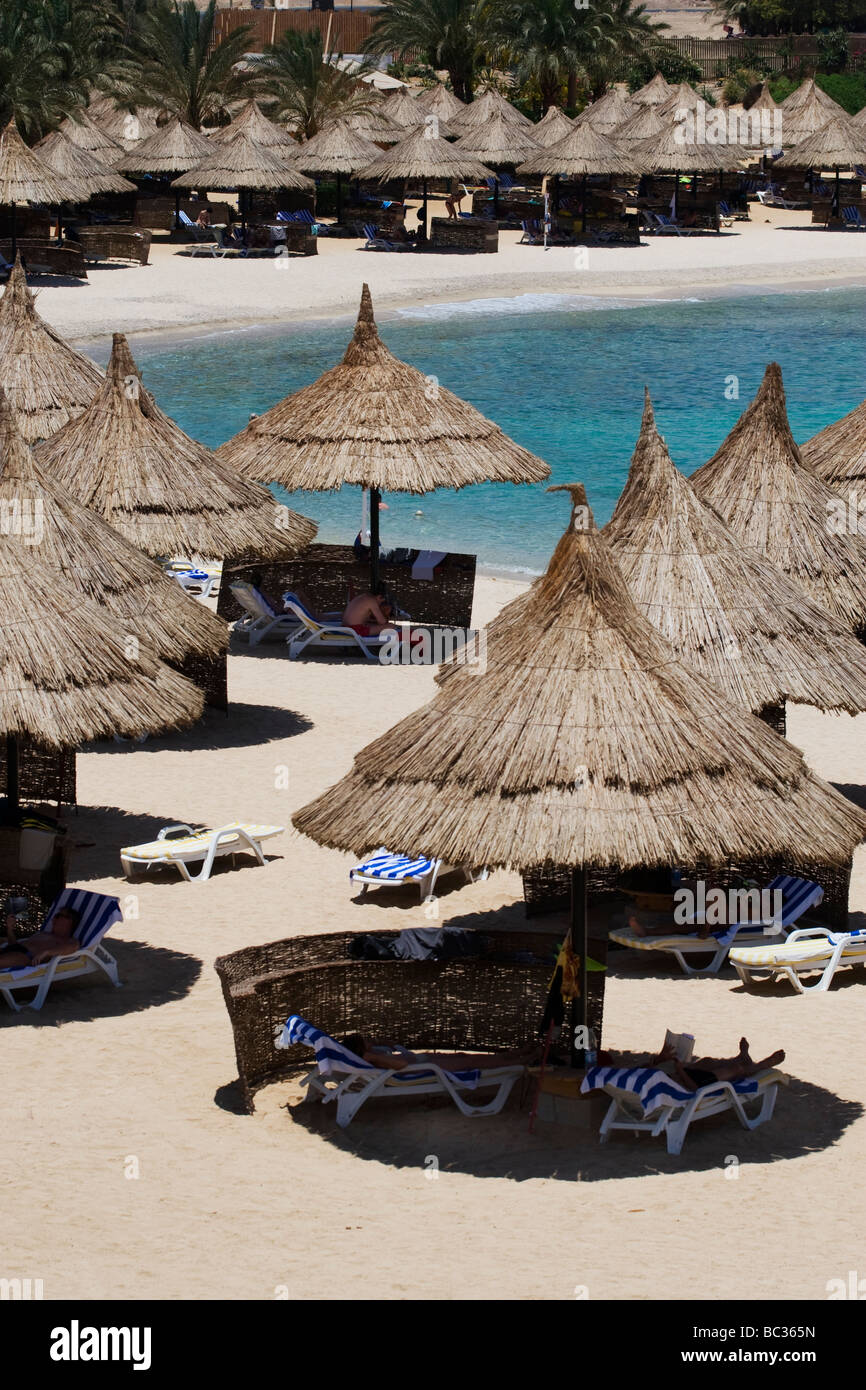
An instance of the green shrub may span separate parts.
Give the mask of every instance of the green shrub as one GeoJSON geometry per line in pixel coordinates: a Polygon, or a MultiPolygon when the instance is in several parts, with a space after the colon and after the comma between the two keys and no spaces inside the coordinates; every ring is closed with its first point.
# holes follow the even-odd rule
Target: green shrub
{"type": "Polygon", "coordinates": [[[739,67],[732,71],[725,81],[722,94],[724,102],[729,105],[742,102],[749,90],[763,80],[760,72],[752,68],[739,67]]]}
{"type": "Polygon", "coordinates": [[[684,81],[695,85],[703,81],[703,71],[701,66],[671,46],[660,43],[635,56],[627,70],[626,77],[630,91],[636,91],[652,79],[656,72],[660,72],[666,81],[674,85],[684,81]]]}
{"type": "Polygon", "coordinates": [[[858,73],[824,73],[816,75],[817,84],[850,114],[855,114],[866,105],[866,74],[858,73]]]}

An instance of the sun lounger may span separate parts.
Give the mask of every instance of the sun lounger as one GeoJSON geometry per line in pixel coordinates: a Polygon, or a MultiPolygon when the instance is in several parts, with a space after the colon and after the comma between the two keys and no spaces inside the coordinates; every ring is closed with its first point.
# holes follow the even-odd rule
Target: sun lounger
{"type": "Polygon", "coordinates": [[[245,610],[245,614],[232,625],[232,632],[248,639],[251,647],[267,639],[282,638],[298,630],[300,623],[297,613],[277,613],[261,593],[251,584],[244,580],[230,584],[230,591],[245,610]]]}
{"type": "Polygon", "coordinates": [[[13,1010],[20,1011],[21,1006],[15,1002],[16,991],[36,989],[36,995],[27,1007],[40,1010],[53,982],[79,977],[99,971],[105,974],[115,987],[120,987],[116,962],[102,944],[102,939],[111,926],[123,918],[117,898],[73,888],[65,888],[54,900],[43,924],[43,930],[59,908],[68,907],[80,913],[80,920],[73,934],[80,948],[74,953],[52,957],[46,964],[0,970],[0,993],[13,1010]]]}
{"type": "Polygon", "coordinates": [[[380,648],[393,638],[393,629],[387,634],[364,636],[338,621],[328,618],[316,619],[296,597],[287,594],[284,599],[288,613],[294,614],[298,620],[298,626],[294,634],[288,636],[289,656],[292,661],[308,649],[358,649],[369,660],[376,660],[380,648]]]}
{"type": "MultiPolygon", "coordinates": [[[[419,885],[421,901],[432,895],[437,878],[443,866],[442,859],[432,859],[421,856],[413,858],[409,856],[390,853],[383,845],[357,868],[350,870],[350,881],[362,884],[361,897],[365,894],[368,886],[387,884],[401,885],[410,883],[419,885]]],[[[486,868],[477,873],[468,866],[460,866],[468,883],[488,878],[486,868]]]]}
{"type": "Polygon", "coordinates": [[[294,1014],[287,1021],[275,1045],[280,1049],[300,1044],[313,1048],[316,1054],[316,1069],[303,1083],[307,1088],[307,1099],[321,1099],[323,1104],[336,1103],[336,1124],[342,1128],[347,1127],[362,1105],[372,1097],[449,1095],[461,1113],[469,1117],[497,1114],[501,1111],[514,1084],[525,1073],[523,1066],[507,1066],[484,1071],[478,1070],[447,1072],[430,1061],[402,1071],[376,1068],[299,1016],[294,1014]],[[471,1105],[463,1094],[487,1087],[496,1087],[494,1098],[484,1105],[471,1105]]]}
{"type": "Polygon", "coordinates": [[[283,833],[285,827],[250,823],[232,823],[217,829],[196,829],[184,823],[163,827],[155,841],[121,849],[121,866],[126,877],[131,878],[136,870],[145,872],[152,867],[170,865],[176,867],[187,881],[203,881],[209,879],[215,858],[247,852],[254,854],[260,864],[266,863],[261,847],[263,841],[283,833]],[[189,870],[190,864],[202,864],[200,872],[193,875],[189,870]]]}
{"type": "Polygon", "coordinates": [[[189,248],[189,255],[194,256],[200,252],[214,256],[225,256],[230,249],[220,243],[216,229],[199,227],[183,210],[179,210],[178,216],[181,227],[192,235],[193,241],[189,248]]]}
{"type": "Polygon", "coordinates": [[[842,208],[842,216],[846,225],[857,230],[866,230],[866,223],[863,222],[858,207],[853,206],[846,206],[842,208]]]}
{"type": "Polygon", "coordinates": [[[399,252],[415,250],[415,244],[411,242],[394,242],[380,235],[377,228],[372,224],[366,224],[363,229],[366,239],[365,250],[395,251],[399,252]]]}
{"type": "Polygon", "coordinates": [[[827,992],[837,970],[845,966],[866,966],[866,931],[834,932],[823,926],[801,928],[791,933],[785,942],[747,948],[738,947],[730,953],[730,960],[745,985],[779,977],[787,978],[799,993],[827,992]],[[818,979],[810,984],[804,983],[802,976],[817,973],[818,979]]]}
{"type": "Polygon", "coordinates": [[[771,881],[766,891],[783,894],[780,918],[727,924],[703,939],[694,934],[672,932],[668,935],[640,937],[627,927],[610,932],[610,940],[624,947],[647,951],[656,950],[669,952],[674,955],[685,974],[692,976],[717,974],[735,941],[738,946],[764,944],[768,935],[780,935],[806,912],[821,902],[825,891],[814,882],[782,874],[771,881]],[[713,951],[711,962],[701,967],[689,966],[685,956],[705,955],[713,951]]]}
{"type": "Polygon", "coordinates": [[[694,234],[699,229],[692,227],[686,227],[682,226],[669,216],[665,214],[650,212],[649,217],[655,224],[655,228],[650,224],[650,230],[658,235],[673,231],[677,236],[694,234]]]}
{"type": "Polygon", "coordinates": [[[211,574],[207,571],[196,568],[188,570],[173,570],[173,576],[185,591],[199,593],[204,600],[210,596],[213,586],[218,582],[218,576],[211,574]]]}
{"type": "Polygon", "coordinates": [[[665,1135],[668,1154],[678,1155],[681,1151],[690,1125],[697,1120],[732,1110],[745,1129],[751,1130],[770,1120],[774,1109],[779,1083],[787,1079],[775,1068],[759,1073],[755,1077],[735,1082],[714,1082],[690,1092],[658,1067],[624,1068],[602,1066],[589,1069],[580,1088],[583,1094],[601,1088],[612,1100],[601,1124],[599,1134],[600,1142],[605,1143],[613,1131],[647,1132],[654,1136],[665,1135]],[[760,1103],[757,1113],[750,1114],[747,1108],[753,1102],[760,1103]]]}
{"type": "Polygon", "coordinates": [[[540,221],[536,219],[522,220],[522,235],[519,244],[537,245],[543,241],[543,232],[540,221]]]}

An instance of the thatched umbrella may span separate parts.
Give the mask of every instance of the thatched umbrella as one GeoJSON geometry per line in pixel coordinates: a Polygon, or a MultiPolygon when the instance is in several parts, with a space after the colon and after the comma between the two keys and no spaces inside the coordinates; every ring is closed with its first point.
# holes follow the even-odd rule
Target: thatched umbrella
{"type": "Polygon", "coordinates": [[[745,709],[777,718],[786,700],[853,714],[866,710],[866,649],[842,622],[808,599],[801,588],[729,530],[714,511],[700,500],[688,480],[674,465],[658,431],[647,392],[642,427],[626,484],[612,518],[602,533],[616,558],[636,605],[670,643],[679,658],[745,709]]]}
{"type": "Polygon", "coordinates": [[[92,153],[104,164],[111,165],[124,153],[124,147],[120,142],[116,141],[96,124],[86,111],[79,111],[73,116],[66,117],[58,129],[74,144],[92,153]]]}
{"type": "Polygon", "coordinates": [[[567,135],[574,126],[574,122],[557,106],[551,106],[540,121],[532,129],[532,137],[537,145],[548,147],[556,143],[567,135]]]}
{"type": "Polygon", "coordinates": [[[860,130],[846,117],[832,116],[814,134],[802,140],[784,154],[777,162],[780,167],[795,167],[821,171],[828,168],[834,168],[835,178],[832,209],[838,216],[840,197],[840,172],[841,168],[852,169],[866,162],[866,130],[860,130]]]}
{"type": "Polygon", "coordinates": [[[337,196],[336,219],[340,223],[342,206],[342,176],[356,173],[367,166],[382,153],[374,143],[351,129],[345,121],[337,121],[325,127],[309,140],[297,148],[297,153],[293,160],[293,166],[306,174],[335,174],[337,181],[337,196]]]}
{"type": "Polygon", "coordinates": [[[489,89],[465,108],[463,112],[454,114],[449,121],[452,130],[461,135],[471,130],[482,126],[497,114],[501,114],[507,122],[528,128],[532,127],[532,122],[495,89],[489,89]]]}
{"type": "Polygon", "coordinates": [[[831,524],[839,509],[839,495],[804,461],[793,438],[787,416],[781,371],[777,363],[768,365],[760,390],[715,455],[690,478],[701,500],[713,507],[738,537],[778,567],[815,602],[832,613],[860,638],[866,638],[866,537],[843,531],[831,524]]]}
{"type": "Polygon", "coordinates": [[[140,108],[135,112],[117,107],[110,99],[105,98],[89,105],[88,114],[97,126],[125,149],[130,150],[139,142],[150,137],[156,133],[158,127],[155,113],[144,108],[140,108]]]}
{"type": "Polygon", "coordinates": [[[432,135],[428,127],[419,127],[412,131],[394,147],[382,153],[359,174],[362,179],[383,182],[393,179],[420,179],[422,184],[424,236],[427,236],[427,185],[429,179],[467,179],[482,181],[492,176],[491,170],[475,158],[449,144],[443,138],[432,135]]]}
{"type": "Polygon", "coordinates": [[[437,83],[435,86],[422,90],[414,99],[418,108],[426,115],[434,114],[450,125],[452,117],[461,117],[467,110],[466,104],[461,101],[454,93],[441,83],[437,83]]]}
{"type": "Polygon", "coordinates": [[[50,205],[57,206],[68,201],[85,201],[89,195],[85,184],[79,179],[73,179],[56,173],[50,164],[23,142],[13,119],[0,132],[0,205],[12,209],[12,252],[13,260],[17,253],[16,212],[18,206],[50,205]]]}
{"type": "MultiPolygon", "coordinates": [[[[699,131],[689,128],[689,122],[671,119],[669,124],[656,136],[640,144],[639,153],[648,171],[674,174],[674,190],[671,215],[676,219],[678,182],[679,173],[719,173],[720,179],[725,172],[735,170],[748,160],[748,155],[738,145],[714,143],[701,139],[699,131]]],[[[659,114],[665,116],[664,108],[659,108],[659,114]]]]}
{"type": "Polygon", "coordinates": [[[659,135],[671,126],[669,119],[659,114],[659,103],[654,104],[642,104],[615,132],[615,140],[624,147],[633,145],[642,140],[648,140],[659,135]]]}
{"type": "MultiPolygon", "coordinates": [[[[258,143],[243,130],[235,133],[231,138],[217,144],[203,160],[172,181],[172,187],[224,191],[252,192],[259,190],[303,189],[315,191],[315,183],[291,165],[282,146],[270,148],[258,143]]],[[[246,220],[246,202],[242,201],[242,227],[246,220]]]]}
{"type": "Polygon", "coordinates": [[[650,81],[631,95],[632,102],[640,105],[653,106],[662,104],[670,97],[674,89],[664,78],[661,73],[657,72],[650,81]]]}
{"type": "Polygon", "coordinates": [[[345,125],[355,133],[361,135],[378,146],[393,145],[405,138],[406,131],[405,127],[399,126],[378,111],[350,113],[342,118],[345,125]]]}
{"type": "Polygon", "coordinates": [[[250,422],[247,428],[219,448],[219,458],[246,476],[278,484],[288,490],[330,491],[348,484],[371,490],[371,565],[374,590],[378,580],[378,504],[380,491],[429,492],[441,487],[458,488],[477,482],[537,482],[550,475],[547,465],[508,438],[498,426],[439,384],[431,399],[428,377],[395,357],[378,336],[369,289],[365,283],[355,332],[341,363],[250,422]]]}
{"type": "MultiPolygon", "coordinates": [[[[493,169],[515,166],[525,160],[530,159],[540,148],[528,128],[521,127],[505,120],[501,113],[497,113],[481,126],[470,129],[456,141],[453,148],[493,169]]],[[[493,217],[498,219],[499,211],[498,200],[499,180],[496,176],[493,187],[493,217]]]]}
{"type": "Polygon", "coordinates": [[[74,143],[63,131],[58,129],[41,141],[36,148],[41,156],[58,174],[76,181],[86,190],[88,198],[98,194],[111,193],[136,192],[135,185],[104,163],[92,152],[74,143]]]}
{"type": "Polygon", "coordinates": [[[636,109],[631,99],[623,89],[614,85],[598,100],[590,104],[577,118],[579,124],[589,124],[600,133],[610,135],[632,115],[636,109]]]}
{"type": "Polygon", "coordinates": [[[588,122],[574,125],[560,142],[537,152],[519,168],[518,172],[548,175],[565,175],[581,179],[582,197],[582,230],[586,234],[587,212],[586,180],[589,175],[641,172],[644,166],[636,148],[624,149],[617,140],[603,134],[588,122]]]}
{"type": "Polygon", "coordinates": [[[0,303],[0,385],[6,394],[24,439],[31,444],[48,437],[80,414],[93,399],[103,382],[104,374],[94,362],[71,347],[36,311],[34,297],[27,284],[21,261],[18,256],[0,303]]]}
{"type": "Polygon", "coordinates": [[[158,175],[179,174],[212,155],[213,148],[211,141],[192,126],[178,118],[173,120],[139,143],[131,150],[120,155],[114,162],[116,168],[135,175],[158,175]]]}
{"type": "Polygon", "coordinates": [[[86,508],[39,466],[17,428],[8,399],[0,389],[0,511],[13,518],[17,509],[38,518],[42,537],[35,552],[41,569],[57,572],[82,598],[105,607],[120,620],[126,633],[137,638],[159,658],[178,663],[193,655],[212,657],[227,647],[226,625],[207,608],[187,594],[175,580],[93,512],[86,508]]]}
{"type": "Polygon", "coordinates": [[[585,981],[587,869],[715,865],[769,858],[847,864],[866,831],[865,814],[810,772],[799,752],[679,662],[669,645],[634,605],[623,577],[594,524],[582,485],[569,488],[573,503],[572,518],[529,602],[515,600],[520,621],[510,621],[507,608],[488,629],[486,670],[455,667],[434,698],[357,754],[352,772],[293,816],[295,828],[327,847],[360,854],[379,844],[411,843],[414,852],[453,862],[526,871],[556,864],[572,867],[572,933],[585,981]]]}
{"type": "Polygon", "coordinates": [[[795,162],[799,151],[791,148],[799,145],[820,131],[833,116],[847,123],[847,112],[826,96],[812,80],[804,100],[792,108],[782,102],[782,139],[788,163],[795,162]]]}
{"type": "Polygon", "coordinates": [[[228,125],[217,130],[209,137],[209,143],[224,144],[240,132],[247,134],[255,142],[268,148],[279,149],[293,147],[295,143],[291,134],[285,126],[281,126],[266,117],[255,99],[249,99],[228,125]]]}
{"type": "Polygon", "coordinates": [[[315,535],[316,524],[280,506],[266,489],[241,477],[211,451],[188,436],[160,410],[143,384],[124,336],[116,333],[105,380],[91,404],[81,415],[36,449],[37,462],[50,476],[147,554],[236,558],[250,552],[263,558],[290,556],[306,547],[315,535]]]}
{"type": "Polygon", "coordinates": [[[851,124],[860,132],[866,132],[866,105],[858,113],[850,118],[851,124]]]}
{"type": "Polygon", "coordinates": [[[782,101],[781,106],[786,115],[792,115],[797,111],[815,102],[822,106],[828,113],[833,115],[846,114],[845,110],[826,93],[816,82],[813,77],[805,80],[787,97],[782,101]]]}
{"type": "Polygon", "coordinates": [[[388,119],[407,130],[415,128],[419,125],[423,125],[427,111],[420,107],[404,87],[396,90],[378,104],[377,111],[381,111],[388,119]]]}
{"type": "Polygon", "coordinates": [[[801,457],[820,477],[846,500],[849,518],[857,529],[866,529],[866,456],[866,399],[858,407],[814,436],[800,447],[801,457]]]}
{"type": "Polygon", "coordinates": [[[675,112],[682,110],[697,110],[705,101],[689,83],[681,82],[674,87],[664,102],[660,104],[660,113],[669,118],[675,118],[675,112]]]}

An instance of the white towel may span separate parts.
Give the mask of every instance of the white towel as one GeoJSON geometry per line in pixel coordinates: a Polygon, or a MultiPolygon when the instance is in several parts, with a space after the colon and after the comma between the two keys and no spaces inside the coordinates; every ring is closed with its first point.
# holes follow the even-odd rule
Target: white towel
{"type": "Polygon", "coordinates": [[[447,552],[441,552],[428,550],[420,552],[412,568],[412,578],[418,580],[433,580],[435,567],[447,557],[447,552]]]}

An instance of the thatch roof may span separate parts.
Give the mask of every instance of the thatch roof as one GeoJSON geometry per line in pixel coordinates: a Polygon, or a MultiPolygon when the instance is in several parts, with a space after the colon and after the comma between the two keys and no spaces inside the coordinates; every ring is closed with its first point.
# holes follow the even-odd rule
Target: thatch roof
{"type": "Polygon", "coordinates": [[[414,99],[418,107],[425,115],[434,114],[450,124],[452,116],[460,117],[467,109],[466,105],[441,83],[437,83],[435,86],[422,90],[414,99]]]}
{"type": "Polygon", "coordinates": [[[575,123],[557,106],[551,106],[540,121],[532,128],[532,137],[536,144],[546,147],[556,143],[569,133],[575,123]]]}
{"type": "Polygon", "coordinates": [[[453,114],[449,121],[452,130],[461,135],[471,130],[482,126],[492,117],[498,113],[511,123],[528,128],[532,128],[532,122],[495,89],[490,89],[464,108],[462,112],[453,114]]]}
{"type": "Polygon", "coordinates": [[[389,120],[378,111],[351,113],[342,118],[345,125],[354,132],[361,135],[377,145],[394,145],[405,137],[405,128],[389,120]]]}
{"type": "Polygon", "coordinates": [[[481,126],[470,129],[457,140],[453,148],[479,160],[491,167],[509,166],[518,164],[531,156],[540,148],[528,128],[521,127],[505,120],[498,112],[481,126]]]}
{"type": "Polygon", "coordinates": [[[780,109],[780,105],[775,101],[770,92],[769,83],[766,79],[762,84],[760,93],[750,105],[747,109],[750,111],[758,111],[763,110],[774,111],[780,109]]]}
{"type": "Polygon", "coordinates": [[[839,493],[846,502],[852,501],[857,509],[858,525],[866,525],[861,519],[866,513],[866,400],[852,411],[814,436],[800,447],[801,457],[822,479],[839,493]]]}
{"type": "Polygon", "coordinates": [[[603,134],[611,134],[635,112],[635,106],[628,94],[620,87],[612,86],[602,97],[585,108],[578,118],[579,124],[588,124],[603,134]]]}
{"type": "Polygon", "coordinates": [[[866,131],[866,105],[857,114],[849,118],[851,122],[858,131],[862,132],[866,131]]]}
{"type": "Polygon", "coordinates": [[[638,151],[621,146],[618,140],[603,134],[587,122],[576,125],[556,144],[534,154],[520,166],[519,172],[551,175],[560,174],[576,177],[594,174],[641,172],[645,166],[638,151]]]}
{"type": "Polygon", "coordinates": [[[293,147],[295,143],[287,127],[273,122],[263,113],[256,100],[250,98],[229,124],[216,130],[209,138],[210,143],[224,144],[232,139],[239,132],[245,133],[258,144],[275,149],[293,147]]]}
{"type": "Polygon", "coordinates": [[[102,130],[85,111],[79,111],[73,116],[66,117],[58,129],[74,144],[94,154],[105,164],[115,165],[116,160],[124,153],[124,146],[102,130]]]}
{"type": "Polygon", "coordinates": [[[18,431],[7,397],[0,390],[0,510],[13,519],[19,507],[24,515],[38,516],[41,533],[37,552],[40,569],[58,573],[83,599],[105,607],[121,621],[125,632],[138,638],[158,657],[177,662],[192,654],[213,655],[227,646],[227,627],[210,610],[184,592],[180,585],[121,535],[76,500],[41,469],[18,431]]]}
{"type": "Polygon", "coordinates": [[[816,82],[813,77],[804,81],[780,103],[782,109],[790,115],[815,101],[825,108],[829,114],[838,115],[846,115],[845,110],[828,95],[816,82]]]}
{"type": "Polygon", "coordinates": [[[849,169],[866,163],[866,129],[860,130],[846,117],[831,116],[816,132],[795,144],[794,148],[786,151],[777,162],[782,167],[795,167],[816,169],[841,168],[849,169]]]}
{"type": "Polygon", "coordinates": [[[58,174],[73,179],[87,189],[87,198],[103,193],[137,192],[135,185],[101,162],[98,157],[86,149],[73,143],[60,129],[42,140],[37,147],[39,154],[58,174]]]}
{"type": "Polygon", "coordinates": [[[10,120],[0,133],[0,206],[23,205],[46,205],[56,206],[67,201],[86,200],[89,195],[85,186],[80,180],[67,178],[57,173],[48,162],[25,144],[18,131],[14,121],[10,120]]]}
{"type": "Polygon", "coordinates": [[[380,155],[381,151],[372,141],[354,131],[346,122],[341,120],[328,125],[296,149],[293,166],[303,172],[314,173],[351,174],[367,166],[380,155]]]}
{"type": "Polygon", "coordinates": [[[687,478],[677,470],[657,429],[648,393],[642,425],[626,485],[603,535],[619,565],[636,605],[672,646],[677,657],[747,710],[754,711],[789,700],[852,714],[866,710],[866,649],[840,621],[812,602],[785,575],[734,535],[711,508],[701,502],[687,478]]]}
{"type": "MultiPolygon", "coordinates": [[[[203,696],[191,683],[157,660],[145,644],[136,651],[130,649],[128,627],[115,614],[83,597],[80,590],[43,559],[45,520],[35,512],[26,513],[27,499],[15,491],[20,481],[10,482],[21,509],[22,529],[6,524],[0,531],[0,603],[4,617],[0,627],[0,734],[26,735],[49,747],[69,748],[91,739],[116,734],[152,733],[190,723],[202,713],[203,696]],[[31,524],[44,527],[41,538],[33,545],[34,530],[26,528],[31,524]]],[[[0,449],[0,489],[9,491],[4,475],[17,450],[0,449]]],[[[0,402],[0,431],[14,441],[15,431],[8,408],[0,402]]]]}
{"type": "Polygon", "coordinates": [[[632,102],[641,105],[652,106],[662,104],[670,97],[674,89],[664,78],[661,73],[657,72],[650,81],[631,95],[632,102]]]}
{"type": "Polygon", "coordinates": [[[810,773],[799,751],[679,663],[670,647],[633,604],[622,576],[593,523],[582,486],[574,486],[572,518],[542,579],[532,588],[532,603],[517,599],[519,622],[511,621],[506,608],[488,631],[486,669],[456,668],[432,700],[358,753],[351,773],[292,817],[295,828],[330,847],[360,853],[382,843],[409,843],[415,852],[456,862],[524,870],[546,864],[631,867],[781,857],[846,864],[866,830],[865,814],[810,773]]]}
{"type": "Polygon", "coordinates": [[[642,140],[648,140],[657,136],[670,127],[669,119],[659,114],[659,104],[643,104],[616,129],[615,136],[616,141],[623,146],[629,146],[642,140]]]}
{"type": "Polygon", "coordinates": [[[812,85],[806,96],[805,100],[795,107],[789,107],[782,102],[782,139],[786,155],[791,158],[791,146],[798,145],[820,131],[828,122],[832,116],[846,122],[848,118],[847,113],[835,103],[831,103],[833,110],[829,108],[826,102],[830,100],[813,81],[812,85]]]}
{"type": "Polygon", "coordinates": [[[429,113],[417,105],[416,101],[404,87],[396,90],[378,104],[376,110],[382,112],[389,120],[406,129],[413,129],[423,124],[425,117],[429,113]]]}
{"type": "Polygon", "coordinates": [[[19,255],[0,302],[0,386],[5,391],[23,438],[30,444],[48,437],[83,412],[103,383],[103,373],[95,363],[71,347],[36,311],[34,297],[28,286],[19,255]]]}
{"type": "Polygon", "coordinates": [[[547,465],[508,438],[499,427],[441,385],[431,394],[428,376],[395,358],[378,336],[369,289],[364,285],[356,329],[342,361],[308,386],[282,400],[221,447],[218,457],[247,476],[279,484],[288,490],[332,490],[346,484],[419,494],[442,487],[457,488],[481,481],[534,482],[550,476],[547,465]]]}
{"type": "Polygon", "coordinates": [[[777,364],[769,364],[759,392],[716,453],[690,478],[700,498],[714,509],[744,543],[756,549],[816,601],[857,633],[866,630],[866,537],[838,532],[831,522],[838,509],[839,496],[805,463],[793,438],[787,417],[781,371],[777,364]]]}
{"type": "Polygon", "coordinates": [[[690,133],[697,137],[698,131],[690,132],[686,122],[672,121],[657,135],[641,143],[637,152],[642,160],[646,169],[656,172],[710,173],[737,169],[750,158],[739,146],[728,144],[713,144],[699,138],[689,138],[690,133]]]}
{"type": "Polygon", "coordinates": [[[307,547],[317,530],[313,522],[279,506],[267,490],[239,476],[210,450],[189,437],[160,410],[144,386],[124,336],[116,333],[106,378],[93,402],[79,417],[37,448],[37,460],[49,475],[149,555],[192,555],[233,558],[248,552],[262,558],[287,556],[307,547]]]}
{"type": "Polygon", "coordinates": [[[245,131],[240,131],[224,142],[217,144],[203,160],[172,181],[172,187],[211,190],[216,191],[289,189],[294,188],[314,189],[314,183],[288,162],[281,147],[268,148],[256,142],[245,131]]]}
{"type": "Polygon", "coordinates": [[[89,104],[88,114],[97,126],[125,149],[130,150],[138,143],[149,138],[156,133],[158,127],[155,113],[144,108],[139,109],[134,113],[126,109],[119,108],[108,98],[103,98],[89,104]]]}
{"type": "Polygon", "coordinates": [[[208,139],[193,127],[175,117],[170,123],[160,128],[151,136],[135,145],[132,150],[119,156],[114,162],[116,167],[135,174],[178,174],[186,171],[194,164],[200,162],[212,154],[212,145],[208,139]]]}
{"type": "Polygon", "coordinates": [[[674,87],[665,101],[660,104],[660,111],[665,117],[674,118],[677,110],[695,110],[705,101],[689,83],[681,82],[674,87]]]}
{"type": "Polygon", "coordinates": [[[480,182],[491,176],[492,171],[477,159],[440,137],[430,136],[428,129],[419,126],[390,149],[383,152],[364,169],[359,171],[361,179],[385,181],[392,179],[466,179],[480,182]]]}

